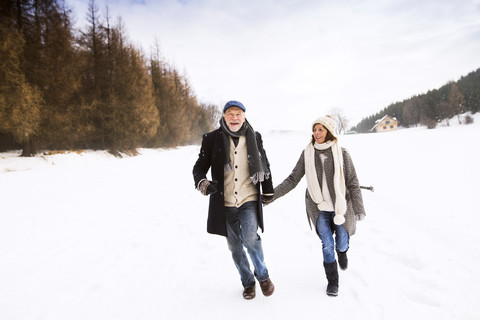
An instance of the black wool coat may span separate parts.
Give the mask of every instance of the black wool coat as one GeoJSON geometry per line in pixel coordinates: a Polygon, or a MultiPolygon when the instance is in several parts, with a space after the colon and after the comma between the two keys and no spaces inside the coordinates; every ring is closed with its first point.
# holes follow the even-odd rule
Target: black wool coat
{"type": "MultiPolygon", "coordinates": [[[[223,128],[220,128],[203,135],[199,156],[193,168],[193,175],[196,188],[202,179],[207,179],[206,175],[210,168],[212,179],[218,181],[216,193],[210,195],[207,225],[207,232],[213,234],[227,236],[224,200],[224,175],[225,149],[223,144],[222,135],[223,128]]],[[[259,227],[264,231],[263,211],[262,207],[260,185],[264,194],[273,194],[274,191],[271,174],[269,178],[256,185],[258,193],[258,209],[257,211],[259,227]]],[[[261,134],[256,131],[257,142],[259,149],[266,161],[267,165],[270,171],[270,165],[264,149],[261,134]]]]}

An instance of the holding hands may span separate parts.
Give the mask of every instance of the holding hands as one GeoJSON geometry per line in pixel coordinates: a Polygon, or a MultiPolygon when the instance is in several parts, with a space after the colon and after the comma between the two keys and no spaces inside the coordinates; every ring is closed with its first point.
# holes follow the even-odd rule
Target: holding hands
{"type": "Polygon", "coordinates": [[[262,194],[261,199],[261,200],[263,204],[263,205],[267,205],[271,203],[275,200],[273,193],[272,195],[268,195],[262,194]]]}

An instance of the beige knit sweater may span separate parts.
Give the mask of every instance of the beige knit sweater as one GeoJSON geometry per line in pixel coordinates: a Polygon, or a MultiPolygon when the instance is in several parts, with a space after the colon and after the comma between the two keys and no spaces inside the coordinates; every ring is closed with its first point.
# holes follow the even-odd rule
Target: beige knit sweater
{"type": "Polygon", "coordinates": [[[236,148],[231,137],[230,138],[230,159],[232,160],[233,170],[224,174],[224,192],[225,206],[230,207],[239,207],[249,201],[258,201],[258,193],[256,188],[251,181],[248,164],[246,140],[245,136],[240,136],[238,144],[236,148]]]}

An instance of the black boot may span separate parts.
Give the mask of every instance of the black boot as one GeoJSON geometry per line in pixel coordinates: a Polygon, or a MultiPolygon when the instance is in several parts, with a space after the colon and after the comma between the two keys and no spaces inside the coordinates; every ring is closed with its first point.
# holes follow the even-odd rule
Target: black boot
{"type": "Polygon", "coordinates": [[[335,260],[333,263],[325,264],[324,262],[324,266],[328,283],[326,291],[326,294],[330,296],[337,296],[338,294],[338,276],[337,263],[335,260]]]}
{"type": "Polygon", "coordinates": [[[347,252],[348,250],[344,252],[341,252],[337,250],[338,262],[339,266],[341,270],[346,270],[348,266],[348,261],[347,252]]]}

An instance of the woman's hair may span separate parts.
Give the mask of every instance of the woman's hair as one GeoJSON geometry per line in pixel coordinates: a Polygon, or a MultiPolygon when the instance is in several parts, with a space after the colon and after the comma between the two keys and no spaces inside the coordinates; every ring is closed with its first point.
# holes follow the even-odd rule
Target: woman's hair
{"type": "MultiPolygon", "coordinates": [[[[327,132],[326,139],[325,137],[325,142],[332,141],[337,141],[337,137],[335,137],[324,125],[324,127],[327,132]]],[[[315,140],[313,135],[312,133],[312,137],[311,141],[313,145],[315,142],[315,140]]],[[[312,129],[313,131],[313,128],[312,129]]]]}

